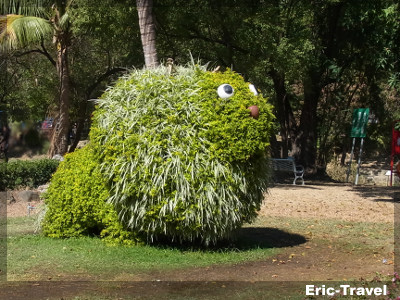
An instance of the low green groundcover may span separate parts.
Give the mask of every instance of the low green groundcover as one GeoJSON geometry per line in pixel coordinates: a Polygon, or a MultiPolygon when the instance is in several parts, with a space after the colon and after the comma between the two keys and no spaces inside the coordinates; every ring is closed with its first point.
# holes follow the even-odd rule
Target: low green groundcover
{"type": "Polygon", "coordinates": [[[129,75],[118,80],[115,86],[107,90],[98,102],[90,135],[91,142],[87,148],[68,156],[53,178],[46,199],[48,210],[44,224],[44,231],[47,235],[64,237],[97,232],[101,234],[111,231],[122,240],[142,236],[149,241],[161,238],[181,242],[199,241],[206,244],[227,238],[244,223],[252,221],[260,207],[268,182],[269,167],[265,151],[268,146],[273,116],[271,105],[260,95],[254,95],[249,86],[240,75],[230,70],[215,73],[206,71],[204,67],[192,65],[188,67],[177,67],[170,75],[165,67],[149,70],[135,70],[129,75]],[[259,113],[250,115],[250,106],[257,106],[259,113]]]}

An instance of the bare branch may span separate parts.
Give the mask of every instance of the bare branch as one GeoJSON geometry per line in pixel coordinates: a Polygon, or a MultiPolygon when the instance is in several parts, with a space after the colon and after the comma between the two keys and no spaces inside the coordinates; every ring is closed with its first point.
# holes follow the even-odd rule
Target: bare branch
{"type": "Polygon", "coordinates": [[[43,43],[42,45],[42,49],[34,49],[30,50],[20,53],[15,53],[14,56],[16,57],[20,57],[34,53],[39,53],[45,56],[50,62],[53,66],[56,66],[56,62],[54,60],[44,47],[43,43]]]}
{"type": "Polygon", "coordinates": [[[125,72],[129,70],[126,68],[118,67],[107,70],[106,72],[99,76],[95,82],[87,88],[86,93],[86,94],[89,100],[91,94],[98,85],[108,77],[119,72],[125,72]]]}
{"type": "Polygon", "coordinates": [[[53,65],[54,66],[56,66],[56,62],[55,61],[48,52],[44,45],[44,43],[42,39],[41,45],[43,52],[43,53],[49,60],[53,65]]]}

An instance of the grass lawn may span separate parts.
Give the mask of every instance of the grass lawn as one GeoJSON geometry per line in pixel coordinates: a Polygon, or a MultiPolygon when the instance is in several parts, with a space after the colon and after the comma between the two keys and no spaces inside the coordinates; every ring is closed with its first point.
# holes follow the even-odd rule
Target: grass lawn
{"type": "MultiPolygon", "coordinates": [[[[170,246],[109,246],[97,238],[84,237],[64,240],[48,238],[34,233],[36,217],[8,218],[8,247],[7,251],[8,281],[1,284],[0,290],[7,286],[11,292],[7,297],[14,297],[13,290],[30,295],[30,299],[61,299],[57,292],[47,292],[51,290],[62,292],[62,299],[74,300],[115,299],[224,299],[314,299],[305,297],[305,285],[312,283],[300,275],[298,265],[293,265],[291,277],[297,279],[290,281],[252,281],[220,281],[211,279],[197,282],[182,278],[182,282],[157,280],[159,275],[166,272],[188,274],[193,270],[198,269],[207,274],[207,268],[215,266],[227,274],[241,271],[234,266],[249,263],[256,270],[263,262],[270,261],[281,254],[290,253],[296,248],[306,252],[308,247],[303,245],[311,245],[313,257],[303,256],[302,260],[322,258],[327,254],[336,253],[339,261],[344,254],[351,256],[348,260],[370,258],[381,259],[381,255],[391,260],[393,253],[393,224],[374,222],[348,222],[330,219],[304,219],[289,217],[259,217],[255,223],[244,227],[236,242],[216,248],[206,249],[170,246]],[[33,297],[32,291],[37,291],[37,297],[33,297]]],[[[380,282],[371,283],[371,278],[362,282],[351,280],[353,286],[380,284],[380,282]]],[[[391,279],[377,270],[377,276],[386,281],[391,279]]],[[[346,297],[338,297],[334,299],[351,299],[346,297]]]]}
{"type": "Polygon", "coordinates": [[[99,239],[88,237],[65,239],[55,239],[41,236],[32,232],[35,227],[35,217],[9,218],[8,225],[8,252],[7,257],[8,267],[8,280],[47,280],[51,278],[57,280],[112,280],[121,273],[141,276],[140,273],[155,270],[167,270],[209,266],[219,264],[232,264],[263,259],[276,254],[278,250],[262,243],[252,242],[243,238],[239,238],[236,244],[218,248],[204,249],[191,249],[186,247],[138,246],[109,246],[99,239]]]}

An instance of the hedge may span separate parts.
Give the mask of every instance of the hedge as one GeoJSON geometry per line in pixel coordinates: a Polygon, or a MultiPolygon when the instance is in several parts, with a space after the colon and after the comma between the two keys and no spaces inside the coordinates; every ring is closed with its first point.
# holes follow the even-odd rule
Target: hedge
{"type": "Polygon", "coordinates": [[[63,238],[95,235],[104,238],[107,242],[111,243],[134,244],[139,241],[135,234],[124,229],[118,218],[117,213],[112,205],[106,202],[109,195],[105,182],[97,167],[97,162],[93,155],[93,151],[89,145],[65,156],[65,160],[61,163],[57,171],[52,178],[49,188],[44,195],[47,211],[42,226],[43,233],[47,236],[55,238],[63,238]]]}
{"type": "Polygon", "coordinates": [[[25,161],[21,160],[12,161],[7,163],[0,162],[0,191],[10,190],[21,187],[27,187],[34,188],[40,185],[47,183],[50,179],[52,175],[56,170],[60,161],[49,159],[38,159],[36,160],[29,160],[25,161]]]}

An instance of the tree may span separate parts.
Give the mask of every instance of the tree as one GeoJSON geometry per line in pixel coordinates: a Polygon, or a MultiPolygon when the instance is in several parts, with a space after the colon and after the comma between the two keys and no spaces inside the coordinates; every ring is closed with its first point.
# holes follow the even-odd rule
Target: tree
{"type": "MultiPolygon", "coordinates": [[[[138,16],[137,11],[131,0],[107,0],[99,2],[94,0],[74,0],[67,8],[66,13],[70,21],[69,29],[71,36],[68,48],[69,92],[69,114],[70,122],[77,125],[77,133],[72,141],[68,151],[72,152],[76,147],[84,130],[90,121],[89,117],[93,108],[93,103],[87,100],[99,97],[110,82],[122,73],[127,71],[130,66],[141,67],[143,63],[139,28],[137,20],[138,16]]],[[[49,66],[42,63],[41,71],[35,68],[37,62],[42,61],[35,54],[42,54],[56,67],[57,48],[50,52],[52,46],[53,27],[46,38],[36,46],[37,40],[34,40],[30,47],[19,48],[9,53],[10,61],[7,68],[15,71],[18,76],[13,76],[18,83],[15,90],[7,89],[7,93],[3,93],[0,87],[0,96],[6,96],[9,107],[23,108],[24,116],[29,118],[34,116],[26,116],[32,111],[26,108],[25,102],[35,94],[40,98],[38,86],[42,91],[43,99],[48,99],[47,90],[44,90],[42,85],[44,81],[39,79],[39,85],[31,86],[25,83],[31,82],[32,73],[28,69],[35,69],[36,76],[48,78],[54,75],[58,77],[56,72],[49,72],[49,66]]],[[[19,8],[21,13],[33,14],[38,13],[46,20],[51,18],[41,11],[22,10],[26,6],[19,8]]],[[[41,103],[35,102],[41,108],[45,105],[49,106],[48,101],[41,103]]],[[[12,11],[12,8],[8,7],[2,11],[12,11]]],[[[59,111],[52,106],[51,112],[59,111]]],[[[58,89],[53,90],[53,99],[58,89]]],[[[18,113],[17,120],[20,115],[16,110],[11,113],[18,113]]],[[[44,8],[45,1],[41,4],[44,8]]],[[[56,96],[56,101],[60,97],[56,96]]]]}
{"type": "MultiPolygon", "coordinates": [[[[300,5],[295,1],[281,1],[277,0],[248,2],[237,0],[232,3],[214,2],[210,1],[210,5],[204,5],[198,1],[194,0],[180,10],[174,8],[174,12],[162,10],[157,7],[157,20],[159,20],[161,30],[159,36],[162,44],[165,40],[175,55],[182,56],[182,52],[190,50],[195,55],[200,55],[203,59],[225,67],[230,67],[235,69],[273,98],[282,139],[282,157],[287,156],[289,149],[293,150],[296,144],[294,142],[298,135],[298,122],[293,111],[299,109],[297,104],[293,109],[293,101],[300,101],[291,94],[288,82],[300,82],[301,78],[305,73],[305,66],[309,66],[311,53],[314,47],[311,43],[312,32],[307,25],[310,21],[310,6],[300,5]]],[[[173,2],[168,5],[163,2],[163,7],[173,7],[173,2]]]]}
{"type": "MultiPolygon", "coordinates": [[[[395,89],[400,86],[399,55],[399,5],[392,0],[326,0],[314,0],[308,3],[296,0],[214,1],[187,0],[184,5],[176,5],[176,1],[162,0],[137,0],[135,8],[131,0],[101,1],[75,0],[73,7],[78,8],[71,18],[71,6],[67,10],[67,14],[73,21],[74,38],[67,50],[72,50],[70,57],[70,97],[72,106],[85,105],[87,99],[98,97],[113,70],[134,66],[139,68],[143,64],[141,48],[145,55],[145,65],[149,68],[157,64],[157,57],[172,57],[177,63],[189,61],[190,54],[223,69],[229,67],[242,74],[273,101],[277,118],[276,133],[281,135],[280,147],[282,156],[293,155],[311,171],[315,172],[318,166],[324,166],[330,158],[330,152],[335,148],[346,152],[344,137],[348,132],[348,126],[352,108],[369,106],[381,122],[373,129],[384,125],[383,120],[394,117],[398,101],[395,89]],[[155,29],[157,29],[157,49],[155,43],[155,29]]],[[[45,40],[37,48],[28,50],[45,54],[51,62],[51,56],[44,47],[48,47],[45,40]]],[[[45,17],[45,21],[51,25],[48,37],[53,36],[56,19],[45,17]]],[[[27,12],[20,8],[20,14],[37,15],[41,11],[27,12]]],[[[76,118],[76,106],[69,112],[76,118]]],[[[10,3],[18,1],[0,1],[4,5],[10,3]]],[[[59,62],[54,54],[54,66],[59,62]]]]}
{"type": "Polygon", "coordinates": [[[105,0],[100,2],[93,0],[75,0],[69,10],[74,34],[71,45],[71,86],[73,93],[71,108],[71,119],[77,126],[76,134],[68,152],[74,151],[84,131],[90,121],[90,116],[93,109],[93,102],[87,100],[98,98],[104,91],[106,87],[122,73],[127,71],[129,66],[143,66],[139,28],[131,23],[137,24],[138,13],[131,0],[105,0]]]}
{"type": "MultiPolygon", "coordinates": [[[[54,108],[54,96],[57,92],[58,88],[58,84],[56,70],[50,65],[48,60],[43,56],[38,56],[34,53],[29,53],[22,55],[14,53],[14,55],[3,53],[0,56],[0,110],[7,114],[7,120],[13,121],[36,122],[42,120],[45,115],[54,108]]],[[[0,118],[5,119],[3,114],[0,118]]]]}
{"type": "Polygon", "coordinates": [[[152,11],[153,7],[153,0],[136,0],[138,14],[139,20],[139,25],[141,36],[142,45],[146,68],[153,68],[158,66],[158,62],[156,46],[156,37],[155,24],[152,11]]]}
{"type": "Polygon", "coordinates": [[[209,1],[208,5],[204,5],[204,1],[192,0],[187,2],[184,7],[176,7],[173,1],[161,0],[155,10],[159,28],[158,34],[159,52],[166,51],[178,57],[189,51],[207,61],[227,67],[233,67],[273,99],[281,140],[282,156],[293,155],[311,172],[316,172],[319,167],[324,167],[333,148],[344,145],[343,136],[348,135],[348,125],[352,107],[370,106],[379,119],[383,120],[386,112],[382,94],[383,84],[388,78],[388,69],[384,62],[391,58],[392,70],[392,83],[396,83],[398,66],[396,55],[398,47],[398,15],[399,7],[393,0],[365,1],[339,1],[335,0],[323,1],[317,0],[307,3],[296,0],[285,0],[216,2],[209,1]]]}
{"type": "Polygon", "coordinates": [[[71,25],[69,20],[68,9],[71,1],[56,0],[53,6],[49,1],[40,1],[38,0],[23,4],[19,1],[1,1],[1,13],[5,16],[0,17],[0,42],[3,48],[11,50],[25,48],[32,45],[40,45],[41,49],[36,51],[46,55],[56,68],[59,81],[59,90],[58,113],[52,135],[52,140],[48,155],[52,156],[55,154],[65,154],[68,150],[68,138],[70,123],[69,115],[70,99],[70,80],[68,54],[71,41],[71,25]],[[52,37],[53,43],[56,53],[56,59],[54,60],[44,47],[44,41],[52,37]],[[50,13],[50,18],[45,17],[45,12],[50,13]]]}

